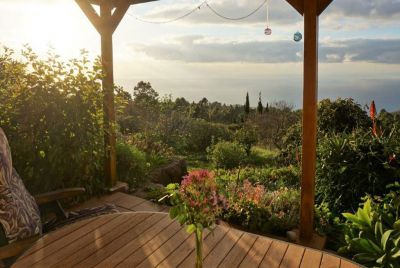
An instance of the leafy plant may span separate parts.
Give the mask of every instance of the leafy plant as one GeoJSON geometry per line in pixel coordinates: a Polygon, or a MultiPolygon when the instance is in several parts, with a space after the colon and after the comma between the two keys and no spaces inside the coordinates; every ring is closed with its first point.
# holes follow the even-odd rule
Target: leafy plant
{"type": "Polygon", "coordinates": [[[131,188],[139,186],[140,182],[144,181],[146,174],[148,170],[147,166],[146,155],[135,147],[131,145],[124,143],[119,142],[116,147],[117,163],[117,169],[118,175],[120,180],[128,182],[128,183],[131,188]]]}
{"type": "Polygon", "coordinates": [[[345,245],[339,251],[343,253],[352,254],[354,260],[370,267],[400,267],[400,220],[399,216],[400,200],[400,196],[398,191],[392,191],[382,198],[378,197],[374,198],[367,196],[362,208],[359,208],[356,213],[344,213],[342,214],[347,220],[345,231],[345,245]]]}
{"type": "Polygon", "coordinates": [[[197,254],[196,263],[197,268],[202,267],[202,252],[203,228],[210,228],[214,225],[217,218],[222,212],[223,209],[226,208],[227,204],[225,197],[220,193],[213,173],[205,170],[191,171],[184,179],[180,187],[176,184],[171,184],[167,186],[173,206],[170,210],[169,214],[172,219],[176,219],[181,224],[186,224],[187,226],[186,230],[190,233],[196,232],[196,250],[197,254]]]}
{"type": "Polygon", "coordinates": [[[230,169],[235,168],[246,161],[246,153],[244,148],[239,143],[223,141],[218,143],[213,146],[208,148],[208,159],[212,161],[217,168],[223,168],[230,169]]]}

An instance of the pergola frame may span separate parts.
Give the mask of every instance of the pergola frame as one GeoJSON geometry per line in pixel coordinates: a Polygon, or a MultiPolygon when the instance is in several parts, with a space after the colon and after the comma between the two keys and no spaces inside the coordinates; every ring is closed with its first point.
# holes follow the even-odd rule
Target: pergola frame
{"type": "MultiPolygon", "coordinates": [[[[317,123],[318,83],[318,43],[319,17],[333,0],[285,0],[304,17],[304,62],[303,85],[303,123],[301,197],[300,226],[300,241],[307,243],[313,239],[314,221],[315,185],[316,163],[317,123]]],[[[116,145],[115,126],[113,59],[112,36],[124,16],[131,5],[149,2],[157,0],[75,0],[101,36],[101,58],[104,72],[105,72],[102,83],[104,96],[103,107],[104,111],[105,147],[105,161],[104,168],[107,187],[113,187],[117,182],[115,143],[116,145]],[[97,14],[93,6],[96,5],[100,7],[100,14],[97,14]]]]}

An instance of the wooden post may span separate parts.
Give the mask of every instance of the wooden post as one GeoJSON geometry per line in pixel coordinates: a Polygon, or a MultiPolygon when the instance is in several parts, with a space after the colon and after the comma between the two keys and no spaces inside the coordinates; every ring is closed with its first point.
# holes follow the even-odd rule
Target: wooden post
{"type": "Polygon", "coordinates": [[[148,2],[153,0],[143,0],[139,1],[123,0],[116,1],[104,0],[76,0],[77,3],[101,36],[101,57],[104,74],[102,84],[104,97],[103,101],[104,121],[104,144],[105,150],[104,163],[105,183],[107,187],[114,187],[117,183],[116,160],[116,138],[115,131],[116,123],[114,101],[114,85],[113,62],[113,43],[112,36],[117,27],[124,16],[130,5],[138,3],[148,2]],[[100,14],[97,14],[92,5],[93,4],[100,5],[100,14]]]}
{"type": "MultiPolygon", "coordinates": [[[[115,129],[116,123],[114,101],[114,86],[113,63],[113,39],[112,41],[113,30],[110,24],[105,24],[100,27],[101,43],[101,57],[104,75],[102,82],[104,98],[103,100],[104,122],[104,144],[105,148],[104,165],[104,170],[106,178],[106,186],[111,187],[115,186],[117,181],[116,162],[116,140],[115,129]]],[[[100,5],[100,16],[102,21],[111,21],[112,11],[112,7],[109,2],[105,2],[100,5]]]]}
{"type": "Polygon", "coordinates": [[[311,241],[314,229],[314,207],[315,185],[316,163],[317,124],[318,79],[318,16],[317,12],[318,0],[305,0],[303,8],[304,14],[304,69],[303,92],[303,131],[302,154],[302,169],[301,192],[300,230],[300,241],[311,241]]]}

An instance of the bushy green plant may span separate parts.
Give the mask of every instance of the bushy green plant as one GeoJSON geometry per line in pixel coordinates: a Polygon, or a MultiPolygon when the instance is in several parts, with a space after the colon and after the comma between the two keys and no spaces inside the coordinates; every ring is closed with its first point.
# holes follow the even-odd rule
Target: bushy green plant
{"type": "Polygon", "coordinates": [[[245,167],[240,169],[226,170],[223,169],[218,171],[219,179],[229,182],[236,181],[242,182],[246,179],[253,183],[257,183],[261,184],[269,191],[273,191],[283,187],[298,188],[300,180],[300,171],[298,167],[292,166],[281,168],[261,168],[245,167]]]}
{"type": "Polygon", "coordinates": [[[145,153],[144,153],[133,146],[125,143],[120,142],[116,144],[117,166],[117,170],[119,179],[128,183],[131,188],[139,186],[145,179],[146,174],[148,170],[148,166],[145,153]]]}
{"type": "Polygon", "coordinates": [[[0,56],[0,124],[8,136],[12,151],[14,165],[29,190],[34,193],[53,190],[59,188],[78,186],[84,186],[89,194],[97,193],[103,190],[103,158],[102,97],[101,82],[102,74],[100,65],[97,61],[93,63],[88,60],[87,53],[83,52],[80,58],[64,62],[51,53],[42,61],[31,49],[27,48],[22,51],[22,56],[16,55],[12,50],[6,49],[0,56]]]}
{"type": "Polygon", "coordinates": [[[359,208],[356,213],[342,213],[347,220],[345,231],[345,244],[339,251],[343,253],[351,254],[354,260],[368,267],[400,267],[400,219],[399,214],[400,210],[400,196],[398,190],[389,193],[382,198],[378,197],[374,198],[367,196],[362,208],[359,208]]]}
{"type": "Polygon", "coordinates": [[[214,163],[217,168],[223,168],[230,169],[238,167],[241,164],[245,162],[246,158],[246,153],[244,148],[239,143],[223,141],[216,144],[208,149],[208,159],[214,163]]]}
{"type": "Polygon", "coordinates": [[[269,150],[261,147],[253,146],[250,153],[247,158],[247,164],[253,166],[259,166],[272,167],[277,165],[278,164],[277,160],[278,152],[276,151],[269,150]]]}
{"type": "Polygon", "coordinates": [[[187,136],[188,142],[185,143],[189,145],[188,146],[187,150],[193,153],[196,152],[205,152],[207,148],[211,145],[213,141],[224,140],[230,140],[232,135],[232,134],[227,125],[207,122],[207,121],[200,119],[194,119],[189,122],[187,132],[188,132],[187,136]]]}
{"type": "Polygon", "coordinates": [[[351,211],[358,206],[359,199],[367,193],[374,195],[383,195],[386,191],[386,185],[399,178],[398,170],[388,165],[388,159],[392,152],[393,141],[398,143],[399,137],[394,136],[386,137],[376,137],[367,132],[356,131],[350,134],[338,134],[321,138],[318,145],[317,180],[317,197],[320,202],[324,201],[328,203],[330,208],[334,212],[351,211]]]}
{"type": "Polygon", "coordinates": [[[258,139],[256,130],[255,129],[248,126],[244,126],[235,132],[234,137],[235,141],[236,141],[244,147],[247,155],[250,156],[252,146],[256,143],[258,139]]]}
{"type": "Polygon", "coordinates": [[[362,109],[360,105],[350,98],[344,99],[338,98],[337,100],[333,101],[326,99],[319,102],[318,113],[318,127],[321,132],[328,133],[344,133],[342,132],[350,133],[357,129],[362,129],[366,130],[372,125],[370,120],[366,112],[362,109]]]}

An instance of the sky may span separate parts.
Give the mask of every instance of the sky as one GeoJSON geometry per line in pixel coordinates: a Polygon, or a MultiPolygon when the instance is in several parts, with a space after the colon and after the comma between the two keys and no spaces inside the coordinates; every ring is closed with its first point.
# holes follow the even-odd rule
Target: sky
{"type": "MultiPolygon", "coordinates": [[[[200,0],[161,0],[132,6],[114,34],[114,65],[115,83],[132,92],[133,87],[141,80],[149,81],[160,94],[186,98],[191,101],[197,101],[204,97],[211,101],[218,101],[230,104],[243,104],[248,91],[252,106],[256,105],[260,91],[264,103],[285,100],[300,109],[302,105],[303,42],[293,42],[293,34],[298,31],[303,33],[303,18],[284,0],[271,0],[252,16],[242,21],[224,20],[217,16],[200,0]],[[199,6],[195,13],[185,18],[171,23],[155,24],[140,21],[164,22],[185,14],[199,6]],[[263,33],[267,25],[267,5],[269,10],[269,25],[273,35],[267,36],[263,33]]],[[[400,0],[335,0],[319,18],[319,99],[329,98],[334,99],[352,97],[363,106],[375,100],[378,109],[391,111],[400,110],[400,0]]],[[[65,59],[78,57],[81,49],[87,49],[93,58],[100,54],[100,37],[74,0],[0,0],[0,44],[19,50],[27,43],[41,56],[51,47],[65,59]]],[[[241,17],[254,11],[265,0],[208,0],[208,4],[219,13],[229,17],[241,17]]]]}

